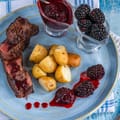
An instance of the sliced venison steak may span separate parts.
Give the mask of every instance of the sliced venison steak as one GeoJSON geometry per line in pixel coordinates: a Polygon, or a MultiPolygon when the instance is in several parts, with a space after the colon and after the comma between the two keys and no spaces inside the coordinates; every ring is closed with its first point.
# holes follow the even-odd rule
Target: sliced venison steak
{"type": "Polygon", "coordinates": [[[22,61],[22,57],[19,57],[19,58],[9,61],[3,60],[3,62],[5,70],[7,76],[8,82],[10,86],[13,90],[16,96],[17,97],[22,98],[20,97],[25,97],[32,92],[33,92],[33,86],[31,78],[27,71],[23,68],[22,61]]]}
{"type": "Polygon", "coordinates": [[[22,55],[22,51],[24,50],[25,46],[24,41],[21,41],[17,44],[13,45],[8,42],[8,40],[5,40],[4,42],[0,44],[0,57],[5,60],[12,60],[22,55]]]}
{"type": "Polygon", "coordinates": [[[29,74],[24,68],[22,62],[22,53],[24,50],[29,44],[30,38],[34,35],[35,35],[39,32],[39,28],[37,25],[33,24],[30,23],[26,18],[18,17],[11,23],[7,29],[6,33],[7,37],[0,45],[0,56],[4,66],[7,77],[8,82],[10,86],[14,92],[16,97],[20,98],[28,96],[29,94],[33,92],[33,86],[31,78],[29,74]]]}
{"type": "Polygon", "coordinates": [[[29,43],[30,37],[32,37],[32,36],[37,34],[39,31],[39,29],[37,25],[33,24],[32,24],[26,19],[21,17],[17,17],[19,18],[16,18],[14,22],[10,24],[6,32],[7,38],[9,42],[9,43],[14,44],[18,44],[18,42],[22,40],[26,42],[24,43],[29,43]]]}
{"type": "Polygon", "coordinates": [[[23,50],[29,45],[30,38],[34,35],[36,35],[39,31],[39,29],[37,25],[33,24],[32,24],[26,19],[21,17],[17,17],[19,18],[16,18],[14,22],[10,24],[8,28],[7,29],[6,33],[7,37],[5,41],[3,41],[0,45],[0,55],[2,58],[3,59],[7,60],[11,60],[16,58],[20,56],[21,55],[23,50]]]}

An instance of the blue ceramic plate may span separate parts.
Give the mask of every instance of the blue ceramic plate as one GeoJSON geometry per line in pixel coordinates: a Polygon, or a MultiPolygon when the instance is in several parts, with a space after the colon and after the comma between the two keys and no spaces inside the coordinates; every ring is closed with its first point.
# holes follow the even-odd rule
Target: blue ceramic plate
{"type": "Polygon", "coordinates": [[[48,36],[44,31],[41,19],[38,10],[36,6],[30,6],[23,8],[16,11],[3,18],[0,22],[0,42],[2,42],[6,37],[5,33],[6,29],[9,25],[16,17],[20,16],[28,18],[31,22],[36,24],[39,25],[40,30],[39,34],[33,37],[32,37],[29,48],[27,48],[24,52],[24,64],[28,69],[30,65],[29,61],[27,61],[31,51],[34,46],[39,43],[48,46],[54,44],[66,45],[68,51],[78,53],[81,57],[81,64],[79,67],[72,69],[72,82],[70,83],[64,84],[60,84],[56,87],[65,86],[70,88],[79,80],[80,74],[81,72],[86,70],[89,66],[96,64],[101,64],[104,66],[105,70],[105,76],[100,82],[99,88],[95,90],[94,94],[90,96],[87,98],[77,99],[72,108],[68,109],[59,107],[49,107],[45,109],[41,108],[37,109],[33,108],[30,110],[26,110],[24,106],[27,102],[35,103],[33,102],[38,101],[41,103],[44,102],[49,102],[53,97],[55,93],[55,91],[49,93],[44,91],[39,85],[37,81],[33,78],[32,81],[33,79],[34,88],[35,92],[29,96],[27,100],[23,98],[19,99],[15,97],[7,82],[6,74],[5,74],[2,63],[0,62],[0,110],[11,118],[19,120],[73,120],[77,118],[82,118],[87,116],[96,111],[105,101],[113,86],[117,78],[118,74],[118,58],[116,50],[114,43],[112,39],[110,39],[108,45],[103,47],[97,52],[93,54],[86,54],[76,47],[76,38],[75,33],[73,25],[69,30],[63,37],[55,38],[48,36]]]}

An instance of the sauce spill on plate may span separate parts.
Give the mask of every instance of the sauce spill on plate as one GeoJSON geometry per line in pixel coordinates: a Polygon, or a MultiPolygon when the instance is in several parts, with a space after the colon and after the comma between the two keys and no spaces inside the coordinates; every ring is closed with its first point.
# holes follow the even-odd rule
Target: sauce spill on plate
{"type": "MultiPolygon", "coordinates": [[[[98,88],[99,84],[99,79],[100,81],[103,77],[105,72],[104,73],[104,69],[102,65],[100,64],[95,65],[90,67],[85,71],[80,74],[80,80],[74,85],[72,89],[64,87],[59,88],[56,92],[54,97],[49,103],[49,104],[45,102],[41,103],[41,107],[43,108],[47,108],[49,106],[47,105],[54,106],[63,107],[67,108],[71,108],[73,105],[77,97],[82,98],[88,97],[88,96],[92,95],[97,88],[98,88]]],[[[26,106],[26,109],[31,109],[32,104],[28,103],[24,106],[26,106]]],[[[35,102],[34,105],[35,108],[39,108],[40,103],[39,102],[35,102]]]]}

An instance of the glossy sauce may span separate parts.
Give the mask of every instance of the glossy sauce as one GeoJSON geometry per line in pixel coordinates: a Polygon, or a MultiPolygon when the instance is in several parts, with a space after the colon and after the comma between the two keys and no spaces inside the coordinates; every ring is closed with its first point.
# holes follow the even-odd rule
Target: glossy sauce
{"type": "Polygon", "coordinates": [[[47,108],[48,107],[48,103],[45,102],[41,104],[42,108],[47,108]]]}
{"type": "MultiPolygon", "coordinates": [[[[32,103],[29,102],[25,104],[25,108],[28,110],[30,110],[32,107],[32,103]]],[[[36,101],[33,103],[33,107],[36,108],[40,108],[40,102],[36,101]]],[[[47,108],[49,104],[45,102],[44,102],[42,103],[41,104],[42,109],[43,108],[47,108]]]]}
{"type": "Polygon", "coordinates": [[[81,83],[88,80],[92,82],[96,90],[97,87],[98,89],[99,84],[99,80],[92,80],[88,77],[87,76],[86,72],[82,72],[80,75],[80,80],[74,85],[73,89],[79,85],[81,83]]]}
{"type": "MultiPolygon", "coordinates": [[[[51,107],[52,106],[57,106],[61,107],[70,108],[73,106],[74,102],[73,102],[69,104],[65,104],[59,103],[56,102],[56,98],[55,98],[49,103],[51,107]]],[[[75,100],[74,99],[74,101],[75,101],[75,100]]]]}
{"type": "MultiPolygon", "coordinates": [[[[56,94],[53,99],[48,103],[50,104],[46,103],[46,102],[41,103],[41,107],[43,108],[47,108],[49,104],[51,107],[54,106],[63,107],[67,108],[71,108],[73,105],[76,99],[76,96],[74,95],[75,96],[73,100],[72,101],[72,102],[66,104],[58,102],[57,101],[58,98],[56,96],[56,94]]],[[[87,76],[86,72],[82,72],[80,75],[80,80],[75,84],[71,90],[72,92],[74,88],[78,86],[78,85],[84,81],[88,81],[87,80],[92,82],[96,90],[97,87],[98,89],[99,84],[99,80],[93,80],[88,77],[87,76]]],[[[24,106],[26,106],[26,109],[31,109],[32,105],[29,103],[28,103],[24,106]]],[[[34,105],[35,108],[39,108],[40,104],[39,102],[35,102],[34,105]]]]}
{"type": "Polygon", "coordinates": [[[34,101],[34,106],[35,108],[39,108],[40,106],[40,104],[37,100],[35,103],[34,101]]]}
{"type": "MultiPolygon", "coordinates": [[[[72,90],[76,87],[81,83],[84,81],[88,81],[87,80],[92,82],[96,90],[97,87],[98,89],[99,84],[99,80],[92,80],[88,77],[87,76],[86,72],[82,72],[80,75],[80,80],[74,85],[72,90]]],[[[51,106],[58,106],[67,108],[71,108],[74,103],[76,99],[72,102],[73,103],[67,104],[57,103],[56,100],[57,100],[56,96],[51,100],[50,105],[51,106]]]]}
{"type": "Polygon", "coordinates": [[[29,110],[32,108],[32,104],[29,102],[30,103],[26,103],[25,106],[26,109],[29,110]]]}
{"type": "Polygon", "coordinates": [[[47,0],[50,1],[50,4],[45,4],[42,2],[41,2],[38,0],[37,4],[41,15],[43,20],[47,25],[47,26],[58,29],[62,29],[68,27],[68,25],[59,24],[62,23],[66,23],[70,25],[73,23],[73,14],[71,6],[68,2],[65,1],[67,0],[47,0]]]}

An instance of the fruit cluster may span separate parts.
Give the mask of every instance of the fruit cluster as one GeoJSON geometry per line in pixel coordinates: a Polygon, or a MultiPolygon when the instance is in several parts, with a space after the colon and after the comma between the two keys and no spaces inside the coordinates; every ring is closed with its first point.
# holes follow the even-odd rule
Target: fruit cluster
{"type": "Polygon", "coordinates": [[[57,82],[66,83],[68,82],[71,82],[72,78],[71,75],[71,71],[70,67],[78,67],[80,64],[80,56],[78,54],[72,53],[68,53],[68,52],[65,46],[61,45],[54,44],[50,46],[49,50],[44,46],[40,44],[37,44],[34,48],[31,54],[30,55],[29,60],[34,63],[35,63],[32,68],[32,73],[33,77],[37,79],[38,80],[40,85],[47,91],[51,91],[55,89],[57,85],[56,81],[57,82]]]}
{"type": "Polygon", "coordinates": [[[86,71],[81,73],[80,77],[80,81],[79,81],[74,85],[73,89],[68,88],[64,87],[59,88],[56,92],[55,96],[51,102],[50,103],[51,106],[60,106],[68,108],[72,106],[76,99],[76,97],[84,98],[89,96],[93,94],[96,88],[98,88],[100,78],[101,79],[102,79],[105,73],[103,66],[100,64],[96,64],[98,65],[94,65],[90,67],[88,67],[88,69],[86,71]]]}
{"type": "Polygon", "coordinates": [[[106,27],[104,25],[105,20],[105,16],[103,12],[98,8],[93,9],[91,10],[89,5],[85,4],[81,4],[75,11],[75,13],[74,13],[76,18],[78,22],[79,29],[87,35],[99,41],[103,40],[104,38],[105,40],[108,34],[107,30],[106,32],[106,27]]]}
{"type": "Polygon", "coordinates": [[[99,80],[103,78],[104,74],[105,74],[103,66],[100,64],[96,64],[98,65],[94,65],[88,68],[86,72],[87,73],[83,73],[85,74],[81,77],[81,82],[76,86],[75,86],[73,90],[75,95],[79,97],[88,97],[88,96],[93,94],[94,90],[98,87],[99,81],[99,80]]]}

